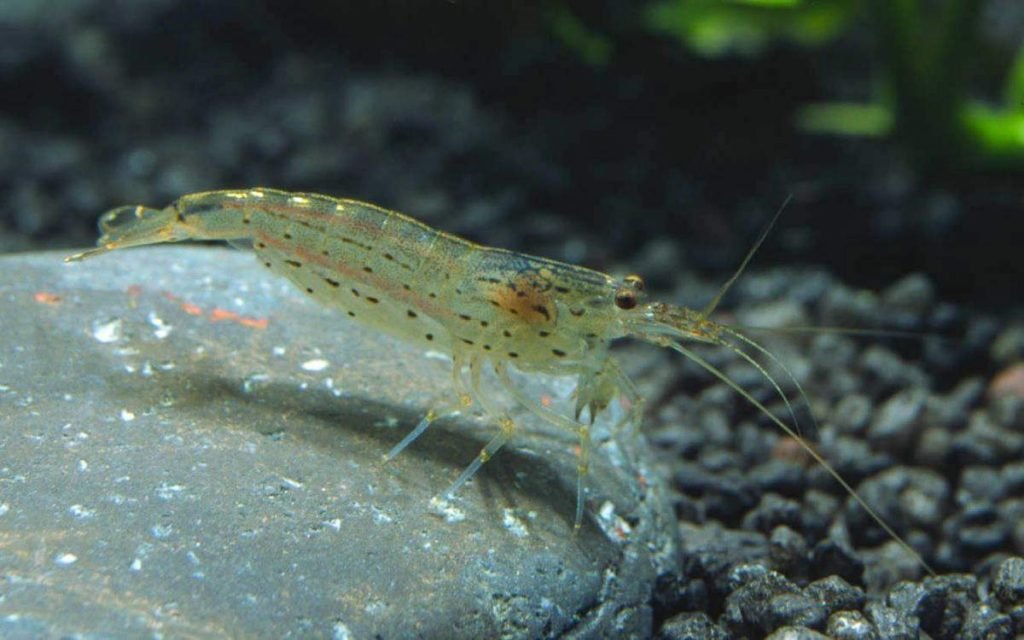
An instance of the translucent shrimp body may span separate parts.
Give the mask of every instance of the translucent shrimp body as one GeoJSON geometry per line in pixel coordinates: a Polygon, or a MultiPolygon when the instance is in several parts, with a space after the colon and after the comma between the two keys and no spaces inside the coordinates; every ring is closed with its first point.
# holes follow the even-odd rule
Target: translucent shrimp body
{"type": "Polygon", "coordinates": [[[454,395],[449,401],[431,409],[418,425],[384,457],[392,459],[436,420],[478,405],[500,428],[444,494],[449,497],[514,435],[517,425],[503,408],[494,406],[482,389],[481,372],[489,365],[516,403],[552,424],[576,434],[579,441],[578,485],[575,528],[582,523],[591,428],[579,419],[586,409],[591,421],[617,397],[626,397],[631,408],[629,419],[637,421],[642,398],[608,352],[612,340],[632,336],[680,352],[726,383],[796,440],[898,541],[923,563],[819,454],[785,423],[731,379],[685,346],[684,341],[710,342],[733,350],[764,374],[787,404],[786,395],[749,352],[774,360],[770,353],[733,329],[707,319],[722,293],[703,312],[644,300],[643,281],[635,275],[620,280],[594,270],[504,250],[484,247],[429,227],[409,217],[364,202],[261,188],[188,194],[163,209],[124,206],[102,215],[98,248],[67,257],[71,262],[119,248],[192,239],[249,240],[261,262],[312,296],[368,326],[452,355],[454,395]],[[567,416],[542,406],[515,385],[509,373],[510,366],[518,370],[577,377],[575,416],[567,416]]]}

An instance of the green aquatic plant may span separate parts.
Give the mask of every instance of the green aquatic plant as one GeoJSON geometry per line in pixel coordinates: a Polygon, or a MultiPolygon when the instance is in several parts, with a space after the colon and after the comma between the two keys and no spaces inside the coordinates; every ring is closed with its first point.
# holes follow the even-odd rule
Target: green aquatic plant
{"type": "Polygon", "coordinates": [[[689,48],[704,56],[741,55],[749,56],[759,54],[774,41],[785,40],[806,46],[816,46],[827,42],[845,30],[856,8],[856,0],[665,0],[652,3],[646,11],[646,22],[650,30],[677,38],[689,48]]]}
{"type": "Polygon", "coordinates": [[[968,169],[1011,169],[1024,167],[1024,45],[1017,51],[1006,80],[1001,104],[982,103],[968,98],[968,86],[979,49],[982,0],[947,0],[941,3],[912,0],[863,0],[873,26],[882,70],[877,98],[868,103],[828,102],[804,106],[797,116],[798,125],[805,131],[854,135],[888,135],[900,140],[919,168],[931,173],[945,173],[968,169]]]}
{"type": "Polygon", "coordinates": [[[548,31],[588,65],[603,67],[615,53],[622,36],[634,37],[636,30],[668,36],[703,58],[728,56],[755,57],[777,42],[789,42],[805,48],[819,48],[858,26],[869,25],[878,70],[870,79],[872,94],[862,101],[823,101],[806,104],[796,113],[796,126],[807,133],[895,139],[906,151],[907,155],[924,174],[938,175],[979,170],[1012,170],[1024,168],[1024,44],[1010,53],[982,40],[981,15],[985,0],[656,0],[640,6],[625,20],[608,20],[600,27],[590,27],[561,2],[550,5],[545,14],[548,31]],[[971,97],[983,62],[991,68],[1006,63],[1007,71],[1000,97],[986,102],[971,97]]]}

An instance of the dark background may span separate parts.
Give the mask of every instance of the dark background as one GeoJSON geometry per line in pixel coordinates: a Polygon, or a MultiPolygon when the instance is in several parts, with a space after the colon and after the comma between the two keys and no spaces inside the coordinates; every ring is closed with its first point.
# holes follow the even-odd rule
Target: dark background
{"type": "MultiPolygon", "coordinates": [[[[753,55],[699,56],[677,40],[642,27],[640,2],[532,3],[420,0],[369,2],[250,0],[71,0],[57,3],[5,0],[0,11],[0,251],[92,245],[97,215],[118,204],[162,205],[187,192],[258,185],[371,200],[481,242],[616,271],[645,273],[658,288],[670,288],[684,269],[724,280],[786,196],[794,198],[754,264],[823,264],[854,285],[879,288],[910,272],[923,271],[937,284],[940,298],[993,310],[1017,303],[1023,274],[1018,256],[1024,195],[1019,173],[1012,169],[925,172],[898,140],[830,137],[800,132],[794,125],[794,111],[811,100],[867,98],[877,89],[879,64],[870,20],[855,19],[843,36],[814,47],[773,40],[753,55]],[[553,25],[566,11],[612,46],[603,62],[588,61],[553,25]]],[[[971,63],[969,94],[980,100],[991,98],[1024,30],[1014,3],[986,3],[979,39],[987,53],[971,63]]]]}

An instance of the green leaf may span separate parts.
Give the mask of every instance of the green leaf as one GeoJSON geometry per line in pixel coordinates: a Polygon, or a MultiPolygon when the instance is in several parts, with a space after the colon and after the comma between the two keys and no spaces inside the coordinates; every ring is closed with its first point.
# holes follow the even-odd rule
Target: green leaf
{"type": "Polygon", "coordinates": [[[796,125],[800,130],[811,133],[850,136],[881,137],[889,134],[892,128],[893,120],[891,111],[882,104],[870,104],[835,102],[804,104],[795,115],[796,125]]]}
{"type": "Polygon", "coordinates": [[[583,61],[592,66],[600,67],[606,64],[612,52],[612,44],[606,36],[592,31],[581,21],[565,5],[553,5],[545,14],[549,30],[568,48],[576,53],[583,61]]]}

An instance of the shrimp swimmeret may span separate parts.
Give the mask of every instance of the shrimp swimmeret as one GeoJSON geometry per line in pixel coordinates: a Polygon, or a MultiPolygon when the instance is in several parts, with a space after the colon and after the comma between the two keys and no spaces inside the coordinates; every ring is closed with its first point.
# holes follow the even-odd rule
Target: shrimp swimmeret
{"type": "Polygon", "coordinates": [[[484,247],[432,228],[409,217],[364,202],[262,189],[205,192],[183,196],[162,210],[128,205],[102,215],[98,247],[66,258],[75,261],[119,248],[193,239],[249,240],[263,263],[323,303],[339,308],[363,324],[452,355],[455,396],[447,403],[429,410],[416,427],[384,457],[394,458],[437,419],[463,412],[475,402],[500,428],[443,495],[449,498],[516,433],[516,424],[506,411],[494,406],[481,390],[481,370],[489,364],[517,404],[556,426],[576,434],[579,442],[575,528],[581,527],[590,447],[590,422],[616,398],[625,396],[631,408],[627,420],[638,421],[642,398],[608,351],[613,339],[633,337],[678,351],[727,385],[799,443],[845,490],[930,573],[927,564],[796,431],[728,376],[683,343],[708,343],[732,350],[764,375],[788,407],[786,394],[753,355],[773,360],[771,353],[735,329],[708,318],[767,235],[767,229],[713,301],[702,311],[645,300],[644,282],[638,275],[619,279],[590,269],[510,251],[484,247]],[[508,367],[522,371],[577,377],[575,416],[567,416],[541,405],[513,383],[508,367]],[[589,423],[579,420],[586,409],[589,423]],[[462,372],[469,367],[468,383],[462,372]]]}

